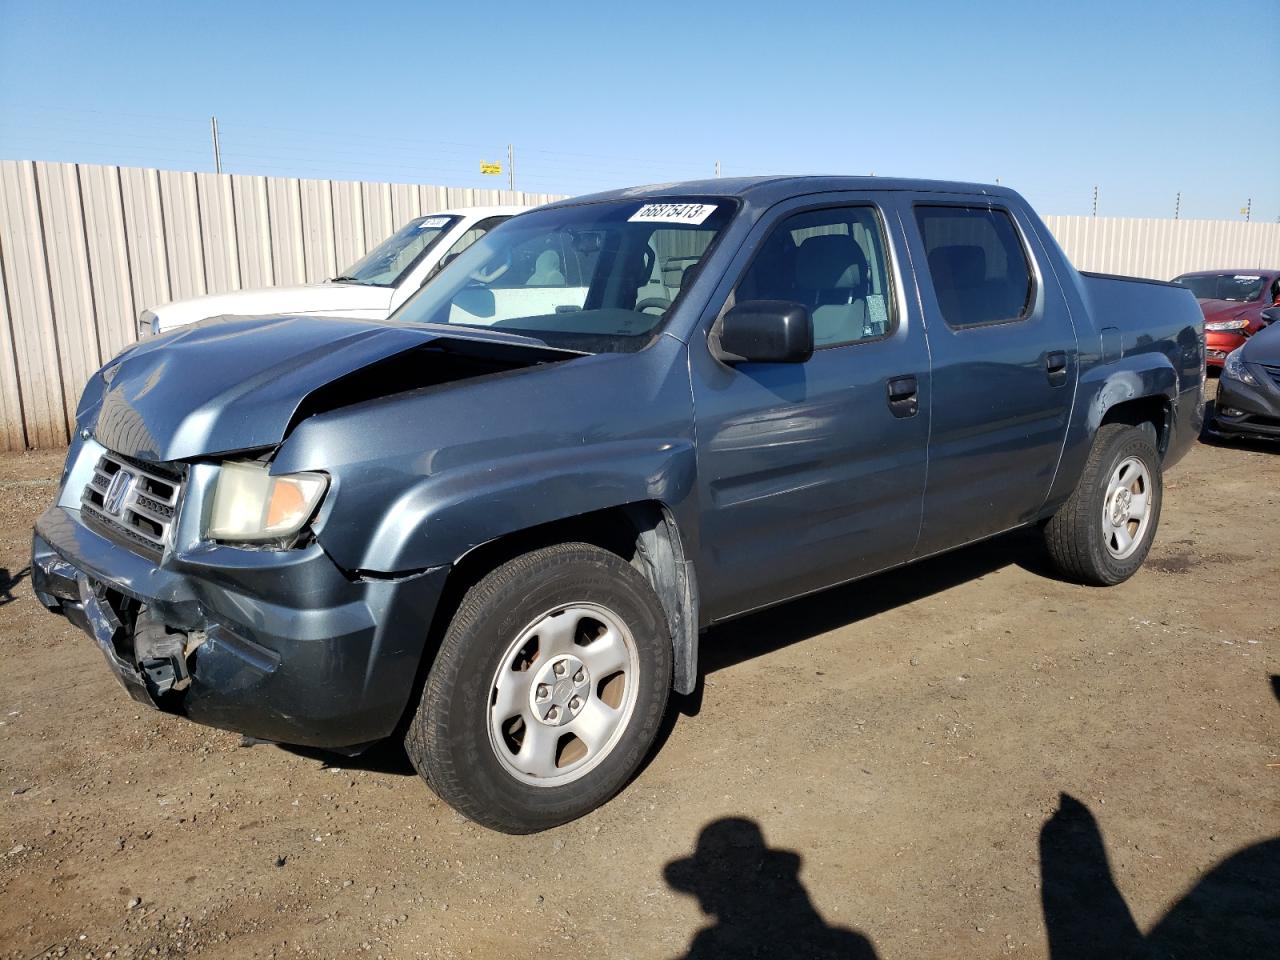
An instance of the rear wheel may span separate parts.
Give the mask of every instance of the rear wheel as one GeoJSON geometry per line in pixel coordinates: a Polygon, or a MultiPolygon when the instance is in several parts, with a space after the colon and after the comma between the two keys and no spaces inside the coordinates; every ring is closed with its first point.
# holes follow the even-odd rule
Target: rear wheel
{"type": "Polygon", "coordinates": [[[1058,570],[1069,578],[1096,585],[1113,585],[1128,579],[1143,563],[1151,547],[1158,524],[1162,500],[1162,477],[1159,458],[1149,430],[1124,424],[1107,424],[1099,429],[1077,488],[1044,528],[1046,546],[1058,570]]]}
{"type": "Polygon", "coordinates": [[[406,748],[417,770],[443,799],[475,822],[507,833],[528,833],[575,819],[606,801],[628,781],[650,748],[665,709],[672,671],[671,636],[659,601],[646,579],[618,556],[589,544],[562,544],[526,554],[492,571],[467,593],[449,627],[406,738],[406,748]]]}

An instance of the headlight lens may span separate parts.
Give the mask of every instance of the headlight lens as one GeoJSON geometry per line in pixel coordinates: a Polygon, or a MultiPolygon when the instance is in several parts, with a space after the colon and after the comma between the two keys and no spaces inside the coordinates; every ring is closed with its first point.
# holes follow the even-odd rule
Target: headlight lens
{"type": "Polygon", "coordinates": [[[143,340],[158,333],[156,314],[150,310],[144,310],[138,315],[137,326],[138,339],[143,340]]]}
{"type": "Polygon", "coordinates": [[[1242,330],[1248,327],[1250,321],[1246,318],[1211,322],[1205,325],[1205,330],[1216,331],[1242,330]]]}
{"type": "Polygon", "coordinates": [[[322,473],[300,473],[272,476],[266,465],[228,461],[221,466],[216,484],[212,508],[206,532],[210,539],[247,542],[275,540],[295,535],[310,519],[326,491],[328,480],[322,473]]]}
{"type": "Polygon", "coordinates": [[[1247,384],[1256,386],[1258,382],[1245,366],[1241,357],[1243,346],[1229,353],[1223,364],[1223,375],[1247,384]]]}

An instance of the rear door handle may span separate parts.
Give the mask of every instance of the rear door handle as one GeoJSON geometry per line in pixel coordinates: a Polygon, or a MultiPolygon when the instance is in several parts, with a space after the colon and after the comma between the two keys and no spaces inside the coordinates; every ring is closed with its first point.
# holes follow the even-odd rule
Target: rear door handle
{"type": "Polygon", "coordinates": [[[894,417],[903,418],[915,416],[918,411],[918,385],[917,378],[912,374],[892,378],[887,381],[887,398],[889,407],[894,417]]]}
{"type": "Polygon", "coordinates": [[[1056,386],[1066,383],[1068,367],[1068,357],[1066,351],[1051,351],[1046,354],[1044,362],[1047,376],[1051,384],[1056,386]]]}

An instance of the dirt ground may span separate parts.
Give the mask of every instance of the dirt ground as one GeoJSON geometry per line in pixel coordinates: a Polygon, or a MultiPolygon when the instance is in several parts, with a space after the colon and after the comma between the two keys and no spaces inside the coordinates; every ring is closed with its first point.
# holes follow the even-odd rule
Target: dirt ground
{"type": "Polygon", "coordinates": [[[1108,956],[1146,945],[1162,957],[1245,955],[1280,940],[1280,709],[1269,678],[1280,671],[1280,450],[1199,445],[1168,477],[1162,525],[1149,563],[1130,583],[1102,591],[1053,580],[1033,537],[1011,536],[720,627],[704,638],[704,690],[679,705],[650,764],[616,800],[580,821],[538,836],[504,837],[469,824],[432,796],[394,747],[357,760],[290,752],[142,709],[125,696],[88,639],[38,606],[25,576],[32,520],[53,497],[60,453],[0,457],[0,564],[8,573],[0,614],[0,957],[562,957],[799,956],[886,957],[1108,956]]]}

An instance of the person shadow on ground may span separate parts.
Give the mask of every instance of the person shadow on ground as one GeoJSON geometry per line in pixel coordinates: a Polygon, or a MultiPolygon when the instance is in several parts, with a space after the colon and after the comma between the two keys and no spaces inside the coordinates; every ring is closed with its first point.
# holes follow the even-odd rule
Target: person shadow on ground
{"type": "Polygon", "coordinates": [[[696,897],[702,912],[715,919],[713,924],[696,933],[681,960],[760,958],[771,960],[876,960],[877,955],[870,940],[850,929],[828,925],[813,906],[798,874],[803,859],[796,852],[768,847],[758,823],[744,818],[722,818],[707,825],[700,833],[693,856],[672,861],[664,867],[664,878],[673,889],[696,897]]]}
{"type": "Polygon", "coordinates": [[[0,567],[0,605],[5,605],[14,601],[18,598],[13,594],[13,590],[30,572],[30,566],[21,569],[15,574],[11,574],[7,568],[0,567]]]}
{"type": "MultiPolygon", "coordinates": [[[[1214,958],[1218,960],[1245,960],[1276,955],[1280,947],[1280,836],[1244,848],[1216,865],[1144,935],[1139,928],[1113,877],[1099,825],[1089,809],[1076,798],[1062,793],[1059,808],[1041,830],[1040,843],[1043,910],[1051,960],[1086,957],[1096,960],[1179,960],[1183,958],[1214,958]]],[[[1270,677],[1273,692],[1280,700],[1280,676],[1270,677]]]]}

